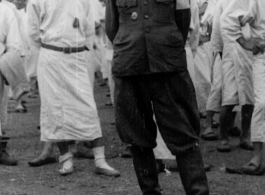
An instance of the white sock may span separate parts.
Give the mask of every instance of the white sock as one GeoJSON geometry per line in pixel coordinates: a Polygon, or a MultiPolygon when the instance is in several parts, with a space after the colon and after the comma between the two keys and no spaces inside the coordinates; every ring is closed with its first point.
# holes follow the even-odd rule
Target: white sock
{"type": "Polygon", "coordinates": [[[105,159],[104,148],[104,146],[100,147],[96,147],[92,149],[94,155],[94,159],[95,165],[96,167],[101,168],[112,170],[114,170],[113,168],[108,165],[105,159]]]}
{"type": "Polygon", "coordinates": [[[73,165],[73,157],[72,153],[69,152],[65,154],[64,155],[59,157],[59,162],[62,162],[63,164],[63,168],[68,169],[72,167],[73,165]]]}

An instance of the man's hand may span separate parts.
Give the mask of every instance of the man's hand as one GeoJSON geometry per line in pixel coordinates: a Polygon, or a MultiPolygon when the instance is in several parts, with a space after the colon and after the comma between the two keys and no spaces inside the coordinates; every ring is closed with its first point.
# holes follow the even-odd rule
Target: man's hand
{"type": "Polygon", "coordinates": [[[201,45],[205,43],[205,42],[209,42],[210,40],[210,36],[204,35],[200,35],[199,41],[199,45],[201,45]]]}
{"type": "Polygon", "coordinates": [[[243,37],[240,37],[237,41],[243,48],[249,51],[252,51],[254,55],[257,55],[259,53],[264,53],[265,45],[265,44],[264,44],[260,41],[253,39],[247,40],[243,37]]]}

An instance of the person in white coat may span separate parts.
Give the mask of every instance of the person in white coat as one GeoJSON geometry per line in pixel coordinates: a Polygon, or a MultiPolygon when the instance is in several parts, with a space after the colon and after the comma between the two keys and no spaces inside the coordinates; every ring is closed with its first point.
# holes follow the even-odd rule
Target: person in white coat
{"type": "Polygon", "coordinates": [[[91,9],[90,1],[85,0],[77,1],[67,0],[63,1],[57,0],[29,0],[27,8],[28,14],[28,31],[31,45],[36,49],[40,51],[37,71],[41,101],[41,140],[48,142],[56,142],[60,151],[59,163],[62,162],[62,168],[58,171],[62,175],[72,174],[74,170],[72,153],[68,150],[69,141],[93,141],[93,152],[95,160],[95,173],[111,176],[120,176],[119,172],[108,165],[105,160],[104,151],[104,147],[102,141],[102,133],[96,106],[94,98],[92,85],[89,76],[88,67],[91,63],[91,59],[89,53],[92,48],[91,37],[94,32],[94,22],[91,9]]]}
{"type": "Polygon", "coordinates": [[[262,159],[263,144],[265,141],[265,120],[264,116],[265,110],[265,84],[265,65],[264,61],[265,53],[264,55],[265,43],[265,2],[262,0],[249,0],[250,4],[247,6],[245,6],[246,10],[240,14],[236,28],[228,30],[234,30],[235,35],[234,40],[236,41],[246,50],[253,52],[254,55],[252,63],[253,73],[253,77],[254,95],[255,103],[254,110],[251,123],[251,140],[254,145],[254,149],[253,156],[250,161],[241,168],[233,170],[227,169],[228,172],[237,173],[241,173],[251,175],[263,175],[265,172],[265,170],[262,164],[263,160],[262,159]],[[248,40],[243,36],[241,28],[247,24],[249,24],[251,28],[251,35],[248,40]]]}
{"type": "MultiPolygon", "coordinates": [[[[3,103],[4,88],[7,83],[10,85],[14,92],[15,98],[16,99],[20,98],[23,94],[27,86],[27,79],[23,76],[25,73],[21,67],[22,63],[21,52],[22,54],[22,44],[16,17],[13,11],[6,5],[0,1],[0,62],[0,102],[3,103]]],[[[0,124],[0,164],[11,165],[17,165],[17,160],[12,157],[7,153],[5,149],[6,149],[7,139],[5,141],[5,136],[2,135],[2,131],[1,126],[2,118],[0,124]]]]}
{"type": "Polygon", "coordinates": [[[222,64],[221,57],[222,59],[223,45],[223,41],[221,35],[220,21],[220,17],[224,10],[229,4],[232,1],[228,0],[219,0],[214,11],[211,39],[210,43],[211,45],[211,50],[213,54],[211,62],[212,60],[211,74],[211,78],[212,82],[211,89],[209,96],[207,100],[206,109],[205,129],[202,134],[202,138],[206,140],[212,140],[210,141],[217,140],[218,136],[212,131],[213,117],[216,112],[220,112],[220,108],[222,103],[222,70],[221,68],[222,64]]]}
{"type": "Polygon", "coordinates": [[[253,98],[252,75],[252,68],[251,64],[253,56],[251,52],[244,50],[235,40],[238,22],[238,18],[241,14],[245,12],[249,4],[249,0],[238,0],[230,3],[221,16],[220,23],[221,29],[221,33],[224,44],[223,51],[222,76],[223,80],[222,91],[222,106],[220,112],[220,128],[221,140],[216,149],[221,152],[227,152],[231,151],[229,144],[228,134],[227,132],[231,124],[231,120],[233,120],[232,113],[233,110],[236,105],[240,105],[242,108],[242,122],[241,126],[242,130],[242,133],[240,137],[240,147],[247,150],[253,150],[253,146],[249,139],[251,116],[252,116],[254,99],[253,98]]]}

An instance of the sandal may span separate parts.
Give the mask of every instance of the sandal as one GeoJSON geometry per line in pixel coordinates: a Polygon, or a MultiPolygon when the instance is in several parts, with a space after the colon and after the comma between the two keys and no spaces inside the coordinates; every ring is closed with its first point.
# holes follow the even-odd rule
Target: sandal
{"type": "Polygon", "coordinates": [[[239,147],[245,150],[252,150],[250,151],[254,150],[253,144],[250,142],[243,142],[241,143],[240,143],[239,147]]]}
{"type": "Polygon", "coordinates": [[[65,168],[64,165],[65,162],[72,159],[73,158],[73,154],[70,152],[69,152],[65,154],[64,155],[59,157],[59,163],[63,163],[63,167],[60,169],[59,170],[60,175],[65,176],[69,174],[72,174],[74,172],[74,168],[73,164],[70,168],[65,168]]]}
{"type": "Polygon", "coordinates": [[[200,135],[202,136],[200,137],[204,140],[209,141],[213,141],[218,140],[218,136],[213,132],[209,132],[205,134],[200,135]]]}
{"type": "Polygon", "coordinates": [[[220,152],[230,152],[231,150],[231,149],[228,143],[226,142],[227,143],[222,142],[221,141],[217,147],[217,150],[220,152]]]}
{"type": "Polygon", "coordinates": [[[213,119],[211,127],[214,128],[218,128],[219,126],[219,122],[216,121],[214,120],[213,119]]]}
{"type": "Polygon", "coordinates": [[[68,169],[67,169],[63,167],[60,169],[59,168],[59,172],[61,176],[65,176],[73,173],[74,171],[74,167],[73,166],[71,167],[68,169]]]}
{"type": "Polygon", "coordinates": [[[24,106],[23,108],[20,108],[13,110],[17,113],[27,113],[27,110],[24,106]]]}
{"type": "Polygon", "coordinates": [[[261,164],[259,165],[258,166],[251,162],[249,162],[249,163],[240,168],[232,168],[226,167],[226,171],[227,173],[236,174],[255,175],[258,176],[264,175],[265,171],[265,169],[261,164]]]}

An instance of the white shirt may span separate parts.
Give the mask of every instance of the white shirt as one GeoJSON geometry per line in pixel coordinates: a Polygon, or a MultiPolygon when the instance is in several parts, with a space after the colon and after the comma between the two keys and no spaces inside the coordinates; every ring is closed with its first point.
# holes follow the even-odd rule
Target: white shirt
{"type": "Polygon", "coordinates": [[[194,57],[197,51],[198,46],[199,42],[200,30],[199,10],[198,3],[197,5],[196,0],[191,0],[191,9],[191,17],[190,28],[188,36],[189,40],[189,44],[191,48],[193,56],[194,57]]]}
{"type": "Polygon", "coordinates": [[[251,31],[252,37],[256,39],[260,39],[265,40],[265,1],[263,0],[248,0],[250,1],[250,5],[249,8],[244,16],[241,21],[241,22],[244,26],[247,22],[249,22],[251,27],[251,31]]]}
{"type": "MultiPolygon", "coordinates": [[[[218,0],[208,0],[208,3],[207,8],[201,20],[201,23],[206,23],[206,22],[211,25],[213,21],[213,16],[214,18],[215,11],[217,4],[220,1],[218,0]]],[[[221,1],[223,0],[219,0],[221,1]]]]}
{"type": "Polygon", "coordinates": [[[225,10],[221,16],[220,20],[221,32],[222,38],[224,43],[227,43],[234,42],[239,38],[243,36],[243,33],[241,25],[239,19],[239,17],[245,15],[248,11],[250,5],[250,1],[248,0],[232,0],[225,10]]]}
{"type": "Polygon", "coordinates": [[[219,0],[218,4],[217,5],[215,10],[215,14],[213,20],[213,24],[211,38],[211,48],[213,51],[214,52],[222,52],[223,50],[223,42],[221,34],[220,22],[220,18],[224,10],[229,4],[232,1],[230,0],[219,0]]]}
{"type": "Polygon", "coordinates": [[[99,24],[100,24],[100,22],[101,20],[105,20],[105,9],[99,1],[100,0],[91,0],[91,4],[93,15],[94,21],[99,24]]]}
{"type": "Polygon", "coordinates": [[[2,3],[0,3],[0,63],[1,61],[1,56],[5,53],[3,52],[8,52],[12,50],[13,51],[17,51],[20,55],[22,51],[22,44],[18,26],[16,18],[14,13],[9,7],[2,3]]]}
{"type": "Polygon", "coordinates": [[[33,44],[36,48],[40,48],[41,43],[47,44],[59,47],[79,47],[86,46],[92,50],[92,43],[91,37],[94,32],[94,22],[90,2],[95,0],[29,0],[27,7],[28,17],[28,31],[30,40],[30,44],[33,44]],[[74,23],[79,25],[77,27],[74,23]]]}

